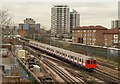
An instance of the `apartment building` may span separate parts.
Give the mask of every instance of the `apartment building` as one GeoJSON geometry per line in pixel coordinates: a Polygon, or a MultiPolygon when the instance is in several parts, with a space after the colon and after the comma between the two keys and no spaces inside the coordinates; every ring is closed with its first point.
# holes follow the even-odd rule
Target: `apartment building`
{"type": "Polygon", "coordinates": [[[81,26],[83,27],[78,27],[73,29],[72,34],[72,38],[74,43],[79,43],[91,45],[96,45],[103,46],[104,44],[104,38],[103,31],[104,33],[107,29],[108,31],[108,29],[102,26],[81,26]]]}
{"type": "Polygon", "coordinates": [[[24,21],[25,24],[35,24],[35,20],[31,18],[26,18],[24,21]]]}
{"type": "Polygon", "coordinates": [[[103,33],[104,35],[105,44],[103,45],[107,46],[111,46],[118,47],[118,28],[112,28],[114,29],[110,29],[106,31],[103,33]]]}
{"type": "Polygon", "coordinates": [[[120,20],[113,20],[111,23],[111,28],[116,28],[120,27],[120,20]]]}
{"type": "Polygon", "coordinates": [[[72,10],[72,12],[70,12],[70,33],[72,33],[72,29],[80,26],[80,15],[76,10],[72,10]]]}
{"type": "Polygon", "coordinates": [[[70,21],[69,8],[67,5],[54,5],[51,9],[51,33],[54,34],[61,34],[70,33],[70,25],[69,27],[70,23],[69,25],[70,21]]]}
{"type": "MultiPolygon", "coordinates": [[[[31,35],[35,33],[38,33],[40,30],[40,24],[38,23],[36,24],[35,20],[31,18],[26,18],[24,21],[24,23],[20,23],[19,26],[19,30],[17,31],[21,31],[20,32],[25,30],[26,31],[26,35],[31,35]]],[[[23,37],[25,35],[23,35],[20,33],[23,37]]]]}

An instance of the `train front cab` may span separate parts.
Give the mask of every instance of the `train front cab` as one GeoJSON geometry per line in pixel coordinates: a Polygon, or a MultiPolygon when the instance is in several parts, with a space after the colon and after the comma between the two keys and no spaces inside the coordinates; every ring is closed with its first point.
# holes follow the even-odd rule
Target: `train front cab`
{"type": "Polygon", "coordinates": [[[87,60],[85,61],[86,65],[85,68],[89,70],[93,70],[96,69],[97,65],[97,64],[96,60],[87,60]]]}

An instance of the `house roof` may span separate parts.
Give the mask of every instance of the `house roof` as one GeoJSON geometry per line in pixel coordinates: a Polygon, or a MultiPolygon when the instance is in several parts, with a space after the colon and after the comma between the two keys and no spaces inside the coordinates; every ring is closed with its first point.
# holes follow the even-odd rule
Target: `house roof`
{"type": "Polygon", "coordinates": [[[108,29],[102,26],[98,25],[99,26],[82,26],[74,28],[73,30],[82,30],[80,29],[87,30],[106,30],[108,29]]]}
{"type": "Polygon", "coordinates": [[[107,30],[102,34],[118,34],[118,28],[114,28],[112,29],[107,30]]]}

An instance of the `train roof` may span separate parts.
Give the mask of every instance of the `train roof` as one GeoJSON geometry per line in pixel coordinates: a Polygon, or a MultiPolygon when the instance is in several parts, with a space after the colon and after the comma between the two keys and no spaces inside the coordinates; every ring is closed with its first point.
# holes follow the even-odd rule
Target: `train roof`
{"type": "MultiPolygon", "coordinates": [[[[87,59],[88,58],[89,59],[93,58],[94,57],[87,56],[79,53],[80,53],[72,52],[73,51],[65,50],[65,49],[61,49],[62,48],[54,47],[54,46],[51,47],[55,48],[55,50],[59,50],[62,51],[64,53],[64,52],[68,54],[73,54],[71,55],[72,56],[74,55],[74,57],[83,57],[87,59]]],[[[95,58],[94,58],[95,59],[95,58]]]]}

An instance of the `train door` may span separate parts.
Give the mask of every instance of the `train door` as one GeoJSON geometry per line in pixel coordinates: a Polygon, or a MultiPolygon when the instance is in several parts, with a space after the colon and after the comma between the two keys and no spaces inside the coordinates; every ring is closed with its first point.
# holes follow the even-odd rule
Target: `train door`
{"type": "Polygon", "coordinates": [[[82,58],[82,64],[83,66],[84,61],[82,58]]]}

